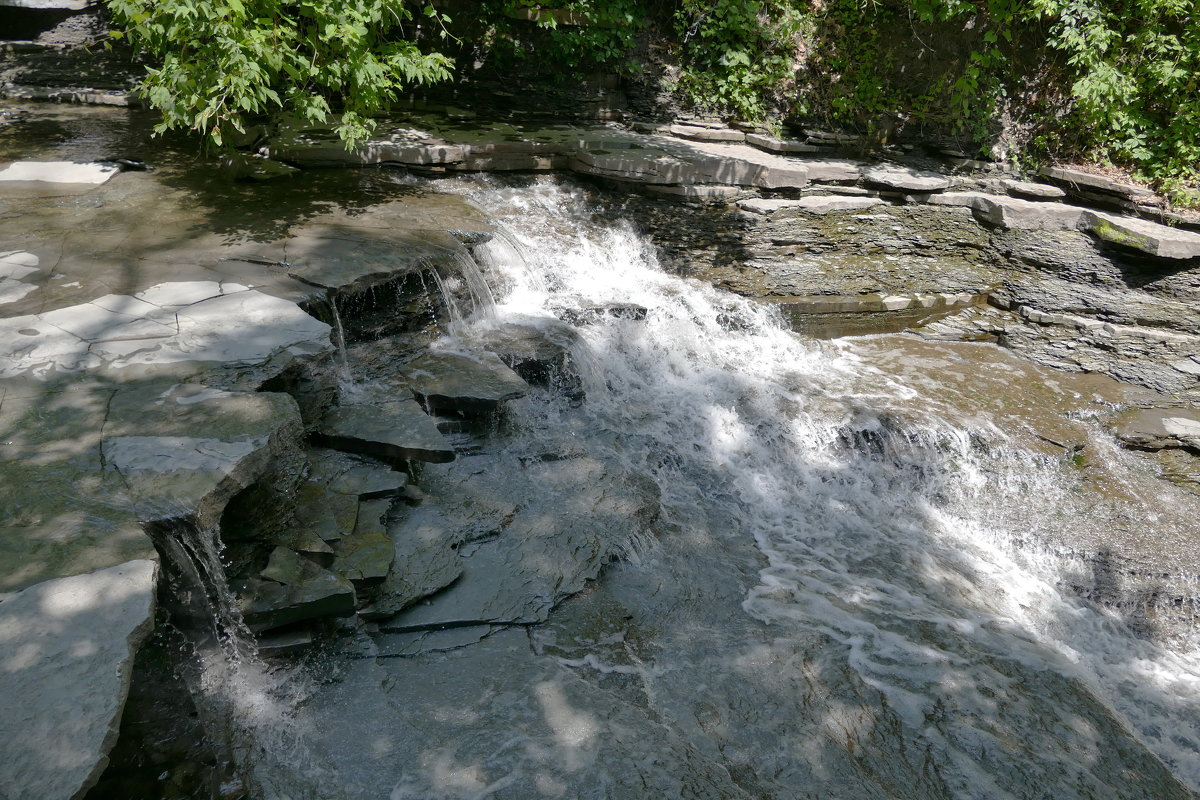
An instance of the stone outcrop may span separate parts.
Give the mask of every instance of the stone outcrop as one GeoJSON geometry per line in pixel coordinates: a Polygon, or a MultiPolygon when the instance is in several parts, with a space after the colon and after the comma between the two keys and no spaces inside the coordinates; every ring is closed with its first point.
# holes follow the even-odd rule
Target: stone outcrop
{"type": "Polygon", "coordinates": [[[1126,444],[1141,449],[1157,450],[1167,448],[1185,448],[1200,454],[1200,411],[1193,409],[1168,409],[1142,409],[1126,413],[1117,419],[1113,425],[1114,433],[1126,444]]]}
{"type": "Polygon", "coordinates": [[[153,560],[136,560],[93,571],[45,581],[0,598],[0,693],[6,712],[0,716],[0,735],[5,743],[0,765],[0,795],[13,800],[69,800],[80,797],[95,783],[107,764],[107,754],[115,742],[131,677],[133,658],[153,626],[158,568],[153,560]]]}
{"type": "Polygon", "coordinates": [[[424,407],[435,413],[452,413],[467,416],[476,416],[494,414],[504,402],[521,397],[528,393],[528,384],[495,354],[486,351],[471,354],[431,351],[409,363],[404,369],[403,374],[410,390],[424,407]]]}
{"type": "Polygon", "coordinates": [[[439,463],[454,460],[454,450],[441,434],[436,425],[415,400],[402,398],[395,400],[337,406],[328,412],[318,431],[317,441],[325,445],[350,452],[368,455],[394,465],[403,466],[409,459],[439,463]]]}

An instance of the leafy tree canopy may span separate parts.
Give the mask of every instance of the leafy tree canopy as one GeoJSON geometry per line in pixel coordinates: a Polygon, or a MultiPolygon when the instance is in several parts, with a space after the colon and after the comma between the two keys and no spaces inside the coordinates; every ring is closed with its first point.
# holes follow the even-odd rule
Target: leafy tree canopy
{"type": "Polygon", "coordinates": [[[112,35],[127,38],[159,65],[149,68],[141,87],[150,105],[163,113],[157,132],[175,129],[193,129],[218,146],[250,116],[286,109],[313,123],[323,123],[331,116],[331,100],[341,105],[337,131],[349,147],[366,139],[372,127],[370,115],[382,111],[404,84],[438,81],[449,77],[452,63],[444,54],[422,52],[410,38],[420,22],[442,27],[450,20],[429,5],[415,9],[401,0],[108,0],[119,31],[112,35]]]}

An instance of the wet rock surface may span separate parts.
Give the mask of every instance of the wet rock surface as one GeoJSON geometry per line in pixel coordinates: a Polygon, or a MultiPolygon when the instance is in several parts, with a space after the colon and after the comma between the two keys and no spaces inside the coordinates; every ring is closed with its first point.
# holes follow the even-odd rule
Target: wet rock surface
{"type": "Polygon", "coordinates": [[[4,655],[0,657],[0,694],[7,709],[0,719],[0,733],[6,743],[0,765],[0,793],[14,800],[46,800],[79,797],[98,780],[107,763],[107,754],[114,744],[130,682],[134,657],[153,627],[158,567],[152,560],[136,560],[90,572],[45,581],[3,597],[0,603],[0,634],[4,655]]]}
{"type": "MultiPolygon", "coordinates": [[[[254,771],[267,794],[330,797],[627,796],[743,797],[952,795],[959,789],[927,760],[1025,737],[1023,756],[1003,747],[996,780],[1013,795],[1033,792],[1040,770],[1066,770],[1086,753],[1077,796],[1186,798],[1182,785],[1082,682],[1045,676],[1018,655],[985,653],[1006,622],[987,619],[968,637],[953,613],[978,621],[972,599],[951,601],[951,617],[916,634],[957,682],[957,664],[997,664],[988,685],[1040,687],[988,712],[968,688],[950,690],[922,722],[851,665],[842,631],[803,629],[762,614],[789,590],[756,590],[779,560],[738,526],[751,508],[676,501],[663,517],[660,483],[689,456],[654,452],[642,459],[615,458],[619,429],[589,430],[598,451],[580,447],[575,432],[544,442],[496,411],[516,400],[520,421],[579,410],[582,393],[547,412],[573,374],[593,326],[618,319],[635,340],[657,321],[635,301],[571,307],[556,321],[486,327],[430,351],[437,324],[373,343],[367,326],[350,330],[351,346],[334,355],[340,316],[392,309],[401,281],[467,284],[460,258],[494,231],[470,206],[378,175],[350,185],[336,204],[303,200],[312,172],[291,176],[285,198],[254,208],[255,189],[172,188],[170,163],[154,175],[124,172],[99,185],[33,197],[0,187],[0,293],[12,345],[0,365],[1,478],[22,491],[0,514],[7,563],[0,621],[12,599],[156,554],[151,541],[221,522],[231,543],[213,574],[230,570],[242,613],[274,658],[335,642],[293,718],[313,752],[255,753],[254,771]],[[307,448],[298,403],[273,388],[339,373],[338,390],[301,396],[313,442],[348,452],[307,448]],[[161,231],[133,224],[152,207],[161,210],[161,231]],[[333,778],[309,775],[320,762],[339,764],[333,778]],[[234,196],[243,220],[215,208],[234,196]]],[[[788,157],[806,148],[703,126],[636,136],[614,128],[533,130],[509,126],[432,132],[397,123],[353,159],[440,171],[565,169],[658,191],[606,200],[608,211],[651,229],[672,267],[807,316],[873,314],[917,326],[928,339],[988,339],[1075,374],[1049,373],[986,348],[894,337],[833,345],[872,369],[858,393],[873,405],[843,408],[845,424],[828,448],[879,485],[909,475],[917,492],[946,477],[926,457],[961,445],[927,434],[936,415],[968,433],[967,459],[1005,452],[1079,473],[1078,490],[1092,502],[1086,529],[1066,528],[1054,545],[1079,568],[1063,578],[1073,591],[1115,609],[1150,638],[1184,619],[1197,566],[1186,554],[1187,502],[1166,508],[1153,531],[1125,517],[1121,498],[1160,490],[1126,480],[1126,457],[1099,428],[1108,424],[1129,444],[1191,459],[1197,444],[1193,409],[1200,359],[1192,240],[1062,203],[1016,199],[1051,193],[838,160],[788,157]],[[893,378],[919,390],[886,401],[874,393],[893,378]],[[1103,372],[1163,393],[1105,383],[1103,372]]],[[[277,131],[279,153],[320,164],[345,158],[321,130],[277,131]]],[[[750,386],[732,402],[710,404],[715,438],[724,413],[761,402],[750,386]]],[[[853,561],[865,577],[896,569],[890,551],[853,561]]],[[[734,469],[706,481],[703,493],[732,500],[734,469]]],[[[870,605],[877,586],[867,577],[838,603],[870,605]]],[[[108,741],[79,762],[91,776],[101,768],[108,741]]],[[[721,458],[745,458],[742,434],[730,434],[721,458]]],[[[121,686],[94,691],[96,702],[120,707],[121,686]]],[[[746,322],[729,308],[716,313],[730,333],[746,322]]],[[[1170,462],[1181,487],[1194,463],[1170,462]]],[[[819,480],[837,485],[845,471],[829,467],[819,480]]],[[[838,405],[817,390],[806,401],[838,405]]],[[[57,668],[37,685],[52,692],[57,668]]]]}
{"type": "Polygon", "coordinates": [[[504,402],[524,396],[529,390],[528,384],[497,355],[486,351],[470,354],[432,351],[408,363],[403,370],[403,376],[412,393],[425,408],[434,413],[447,412],[468,416],[481,416],[495,413],[504,402]]]}

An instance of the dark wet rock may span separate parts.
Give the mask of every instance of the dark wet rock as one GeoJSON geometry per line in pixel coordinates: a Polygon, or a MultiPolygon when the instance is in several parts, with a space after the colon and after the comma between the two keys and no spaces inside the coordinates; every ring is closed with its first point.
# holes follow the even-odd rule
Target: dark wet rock
{"type": "Polygon", "coordinates": [[[386,534],[376,531],[357,531],[336,542],[336,556],[331,567],[332,571],[358,585],[367,585],[383,581],[388,574],[396,555],[395,547],[392,541],[386,534]]]}
{"type": "Polygon", "coordinates": [[[321,448],[309,448],[309,481],[328,487],[330,491],[340,494],[354,496],[367,500],[396,496],[407,484],[407,475],[373,459],[321,448]]]}
{"type": "Polygon", "coordinates": [[[507,484],[552,496],[567,489],[574,500],[569,508],[520,508],[495,536],[458,548],[463,560],[463,576],[427,604],[418,605],[382,624],[382,629],[395,632],[414,631],[483,624],[516,624],[543,621],[556,603],[582,589],[586,582],[595,578],[607,562],[634,547],[637,540],[659,516],[657,485],[634,474],[622,472],[588,456],[551,461],[527,462],[517,471],[508,470],[507,484]]]}
{"type": "Polygon", "coordinates": [[[391,617],[451,584],[462,574],[462,565],[456,549],[462,540],[458,532],[441,524],[443,520],[434,504],[418,506],[404,517],[388,526],[388,535],[394,549],[395,559],[381,587],[378,601],[359,612],[364,619],[375,620],[391,617]]]}
{"type": "Polygon", "coordinates": [[[416,401],[404,399],[378,403],[338,406],[328,412],[315,438],[321,444],[348,452],[368,455],[395,466],[401,466],[411,459],[439,463],[454,460],[454,451],[433,422],[416,401]]]}
{"type": "Polygon", "coordinates": [[[290,655],[305,650],[313,644],[314,638],[312,631],[307,626],[276,631],[268,631],[256,637],[256,646],[258,654],[264,656],[277,656],[290,655]]]}
{"type": "Polygon", "coordinates": [[[359,502],[357,496],[334,492],[321,482],[309,480],[301,484],[297,494],[293,528],[286,533],[281,543],[298,550],[309,552],[327,552],[316,546],[315,541],[329,542],[337,540],[353,531],[357,518],[359,502]]]}
{"type": "Polygon", "coordinates": [[[477,416],[495,413],[503,402],[527,395],[529,388],[528,384],[495,354],[485,352],[471,355],[434,351],[415,359],[404,367],[404,376],[413,394],[426,408],[435,413],[449,412],[466,416],[477,416]]]}
{"type": "Polygon", "coordinates": [[[6,709],[0,717],[0,737],[4,742],[4,756],[0,761],[0,796],[17,800],[67,800],[80,797],[100,778],[116,740],[123,707],[128,694],[135,654],[153,628],[158,568],[153,560],[137,560],[86,573],[45,581],[0,598],[0,638],[4,649],[0,659],[0,693],[6,709]]]}
{"type": "Polygon", "coordinates": [[[234,180],[255,181],[267,181],[293,177],[301,170],[287,164],[267,158],[250,156],[240,153],[234,153],[222,157],[220,162],[227,175],[234,180]]]}
{"type": "Polygon", "coordinates": [[[384,517],[393,501],[387,499],[360,502],[353,532],[335,543],[336,557],[331,568],[336,573],[352,581],[357,586],[378,583],[388,575],[396,554],[395,547],[385,527],[384,517]]]}
{"type": "MultiPolygon", "coordinates": [[[[482,638],[487,628],[439,632],[437,636],[450,638],[426,659],[392,658],[351,663],[343,682],[329,687],[305,711],[315,730],[351,736],[350,768],[365,787],[361,796],[466,800],[503,780],[502,791],[517,798],[606,796],[614,798],[684,797],[696,800],[748,800],[752,795],[734,782],[721,757],[691,742],[680,726],[665,723],[641,705],[618,698],[552,659],[532,655],[524,631],[498,631],[471,648],[461,644],[482,638]],[[372,752],[366,731],[344,721],[371,719],[370,735],[390,744],[386,753],[372,752]],[[396,751],[430,754],[407,765],[402,774],[395,769],[396,751]],[[520,743],[506,750],[502,765],[491,758],[499,741],[520,743]],[[381,685],[387,697],[381,705],[378,699],[381,685]],[[647,756],[647,742],[653,742],[653,756],[647,756]]],[[[386,637],[380,650],[391,653],[391,641],[402,637],[386,637]]],[[[337,788],[322,786],[319,796],[337,788]]]]}
{"type": "Polygon", "coordinates": [[[287,579],[287,583],[269,579],[249,578],[237,586],[238,603],[246,624],[255,630],[264,630],[306,620],[347,616],[354,613],[355,589],[349,581],[284,548],[277,548],[272,552],[270,574],[287,579]]]}
{"type": "Polygon", "coordinates": [[[942,191],[950,187],[950,179],[940,173],[897,166],[876,166],[865,168],[862,172],[863,181],[868,185],[905,192],[928,193],[942,191]]]}
{"type": "Polygon", "coordinates": [[[547,387],[578,389],[579,378],[571,358],[571,349],[579,345],[579,334],[569,325],[556,319],[538,319],[523,323],[507,323],[478,332],[472,341],[488,351],[497,354],[504,363],[529,384],[547,387]]]}
{"type": "Polygon", "coordinates": [[[644,307],[630,302],[620,304],[609,304],[579,308],[563,309],[557,312],[562,319],[572,325],[583,325],[594,324],[601,319],[607,317],[637,321],[645,320],[648,310],[644,307]]]}
{"type": "Polygon", "coordinates": [[[1114,421],[1111,429],[1122,442],[1128,446],[1141,449],[1156,450],[1168,448],[1182,448],[1200,453],[1200,412],[1194,409],[1167,408],[1163,409],[1141,409],[1125,413],[1114,421]]]}

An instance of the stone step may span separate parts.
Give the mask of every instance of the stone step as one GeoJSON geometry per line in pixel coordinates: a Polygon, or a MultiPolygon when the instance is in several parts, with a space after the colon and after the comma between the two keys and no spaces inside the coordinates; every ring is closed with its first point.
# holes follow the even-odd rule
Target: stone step
{"type": "Polygon", "coordinates": [[[325,415],[314,438],[317,443],[347,452],[367,455],[396,466],[403,466],[411,460],[441,463],[452,461],[455,456],[454,451],[439,432],[436,425],[415,400],[400,399],[389,402],[336,406],[325,415]]]}

